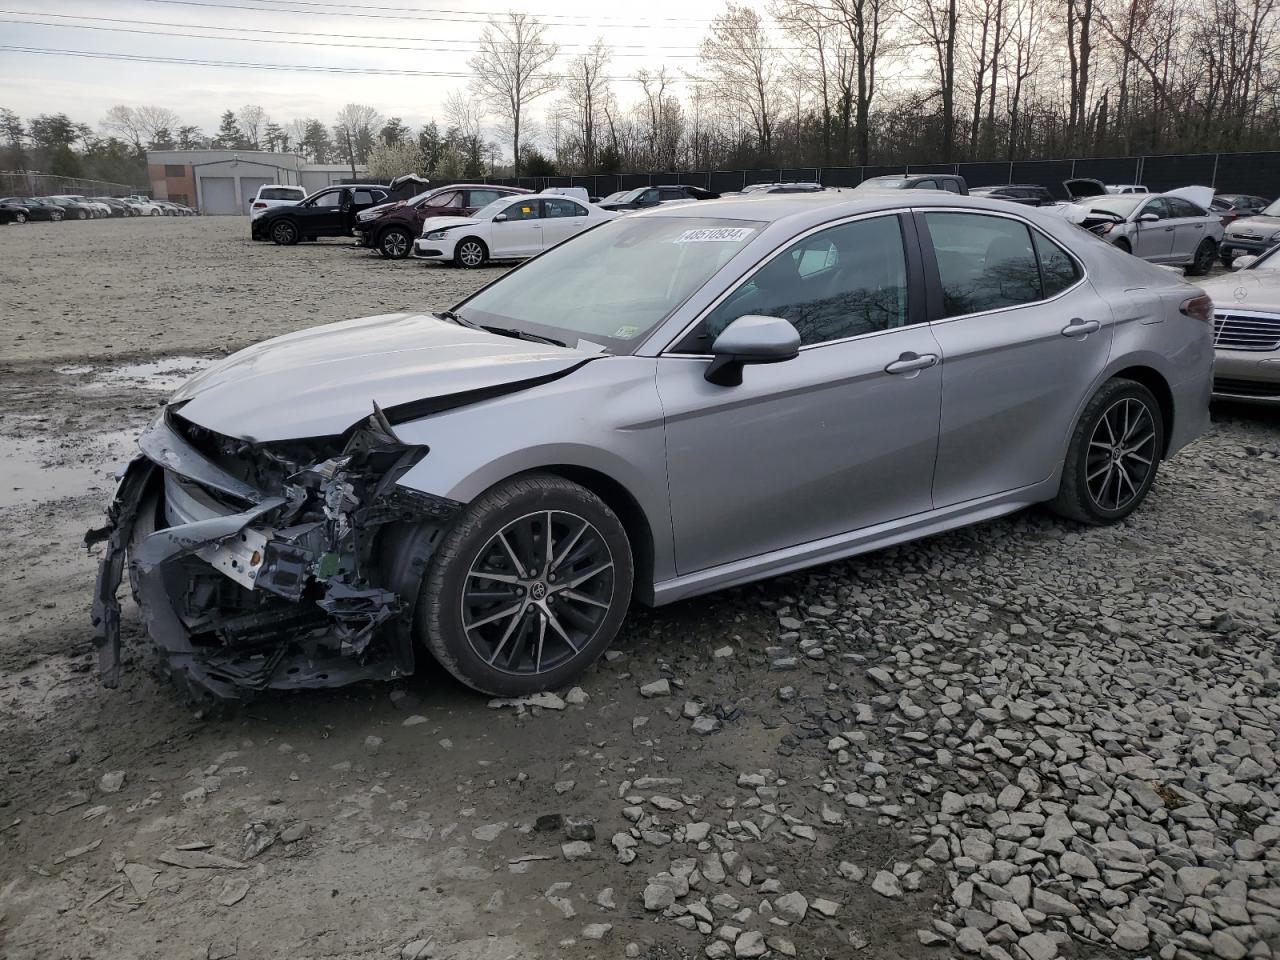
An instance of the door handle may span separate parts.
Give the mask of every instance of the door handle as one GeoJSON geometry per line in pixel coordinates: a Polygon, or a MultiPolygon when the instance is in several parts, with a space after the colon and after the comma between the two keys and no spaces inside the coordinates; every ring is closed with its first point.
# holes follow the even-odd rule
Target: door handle
{"type": "Polygon", "coordinates": [[[938,362],[938,356],[933,354],[920,355],[909,351],[901,354],[898,359],[888,364],[884,369],[888,374],[903,374],[917,372],[935,366],[938,362]]]}
{"type": "Polygon", "coordinates": [[[1172,232],[1175,228],[1172,226],[1168,226],[1164,228],[1165,232],[1172,232]]]}
{"type": "Polygon", "coordinates": [[[1060,330],[1062,335],[1068,337],[1084,337],[1091,333],[1096,332],[1100,329],[1101,325],[1098,321],[1094,320],[1086,321],[1081,318],[1073,318],[1069,325],[1060,330]]]}

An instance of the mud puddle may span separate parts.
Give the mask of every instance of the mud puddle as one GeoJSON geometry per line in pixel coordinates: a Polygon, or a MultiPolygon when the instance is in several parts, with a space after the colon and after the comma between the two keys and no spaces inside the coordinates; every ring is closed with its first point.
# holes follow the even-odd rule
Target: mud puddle
{"type": "Polygon", "coordinates": [[[122,430],[90,437],[62,438],[0,436],[5,453],[3,468],[0,472],[0,509],[98,493],[104,498],[114,487],[116,474],[132,456],[137,430],[122,430]]]}
{"type": "Polygon", "coordinates": [[[213,358],[192,356],[177,356],[110,367],[96,367],[89,365],[77,365],[58,368],[58,373],[73,378],[77,381],[75,388],[78,392],[87,393],[115,392],[122,388],[133,387],[163,393],[172,393],[194,375],[213,363],[213,358]]]}

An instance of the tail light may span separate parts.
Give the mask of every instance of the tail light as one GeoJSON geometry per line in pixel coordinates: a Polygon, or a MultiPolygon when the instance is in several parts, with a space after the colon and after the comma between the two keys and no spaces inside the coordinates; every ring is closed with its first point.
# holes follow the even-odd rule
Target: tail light
{"type": "Polygon", "coordinates": [[[262,201],[258,201],[253,204],[253,209],[263,209],[267,208],[267,203],[262,201]]]}
{"type": "Polygon", "coordinates": [[[1208,295],[1202,294],[1185,300],[1181,305],[1180,312],[1184,315],[1206,323],[1213,322],[1213,302],[1208,295]]]}

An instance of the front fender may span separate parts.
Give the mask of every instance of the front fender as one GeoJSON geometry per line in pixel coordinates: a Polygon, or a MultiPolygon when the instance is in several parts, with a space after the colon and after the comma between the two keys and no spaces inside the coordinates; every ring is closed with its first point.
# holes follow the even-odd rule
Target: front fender
{"type": "Polygon", "coordinates": [[[427,446],[431,452],[399,479],[401,486],[464,503],[505,479],[525,472],[569,466],[601,473],[628,490],[644,514],[654,538],[654,577],[660,580],[674,575],[674,557],[667,491],[664,420],[656,386],[654,358],[608,357],[589,363],[562,378],[522,391],[396,425],[397,436],[406,444],[427,446]]]}

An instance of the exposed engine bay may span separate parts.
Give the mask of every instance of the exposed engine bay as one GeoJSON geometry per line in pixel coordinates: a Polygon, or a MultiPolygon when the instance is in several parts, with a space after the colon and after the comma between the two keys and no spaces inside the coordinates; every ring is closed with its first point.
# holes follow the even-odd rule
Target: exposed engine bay
{"type": "Polygon", "coordinates": [[[108,510],[108,524],[85,535],[86,546],[106,541],[92,614],[101,677],[109,688],[119,684],[121,650],[118,590],[128,561],[131,585],[148,631],[173,670],[221,698],[236,698],[251,689],[339,686],[363,679],[392,679],[414,669],[412,616],[425,567],[441,528],[462,505],[396,484],[406,471],[428,454],[427,447],[402,444],[381,409],[340,437],[261,444],[217,434],[183,419],[178,406],[169,408],[138,440],[142,453],[129,464],[108,510]]]}

